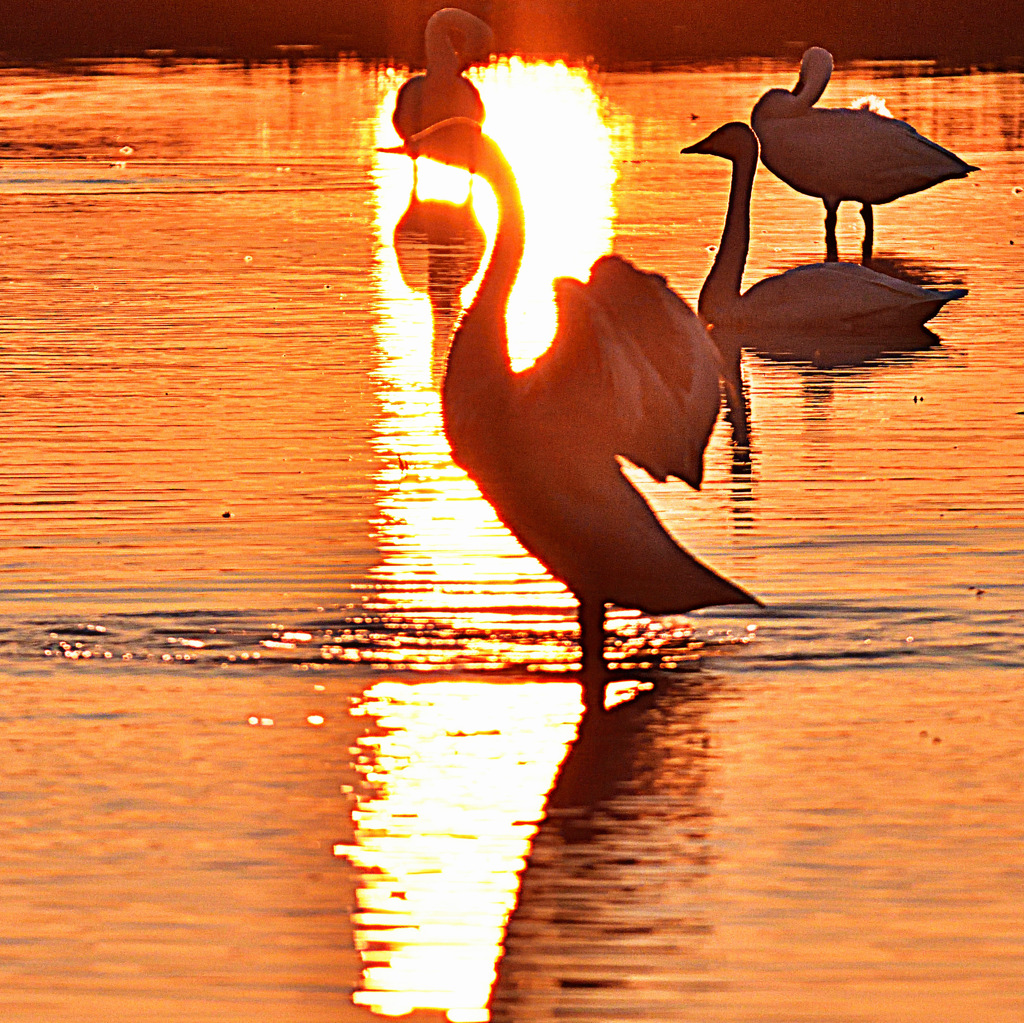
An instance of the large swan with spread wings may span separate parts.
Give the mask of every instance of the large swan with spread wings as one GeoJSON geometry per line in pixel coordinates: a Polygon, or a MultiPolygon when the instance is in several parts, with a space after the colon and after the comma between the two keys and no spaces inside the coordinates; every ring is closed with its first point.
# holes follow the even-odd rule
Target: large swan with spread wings
{"type": "Polygon", "coordinates": [[[673,539],[620,468],[619,455],[642,467],[660,482],[673,475],[698,488],[703,478],[703,452],[719,412],[719,357],[699,319],[659,275],[642,272],[618,256],[604,256],[593,265],[587,283],[565,277],[555,281],[559,325],[550,348],[529,369],[516,373],[510,366],[505,312],[524,252],[524,212],[514,174],[498,146],[471,121],[456,118],[425,130],[396,151],[476,170],[493,188],[500,208],[498,228],[482,283],[453,338],[442,390],[444,426],[455,461],[467,471],[509,529],[578,599],[586,709],[602,707],[606,671],[603,656],[605,605],[614,604],[654,614],[683,612],[709,605],[757,602],[754,598],[692,557],[673,539]]]}
{"type": "Polygon", "coordinates": [[[837,260],[836,224],[838,207],[842,201],[860,201],[865,230],[861,256],[865,262],[871,258],[873,246],[873,206],[887,203],[953,178],[961,178],[978,169],[916,131],[909,123],[864,107],[846,109],[814,107],[829,82],[833,67],[832,55],[824,48],[812,47],[804,52],[798,82],[791,91],[779,88],[770,89],[758,100],[751,113],[751,123],[760,141],[762,162],[776,175],[797,191],[822,199],[826,210],[826,259],[837,260]]]}

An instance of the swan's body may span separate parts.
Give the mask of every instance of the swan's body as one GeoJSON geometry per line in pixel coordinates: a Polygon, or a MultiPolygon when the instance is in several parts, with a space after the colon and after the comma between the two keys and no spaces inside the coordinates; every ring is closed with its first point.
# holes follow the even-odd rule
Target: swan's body
{"type": "Polygon", "coordinates": [[[444,8],[432,15],[425,29],[426,73],[407,80],[399,90],[392,120],[397,134],[405,141],[434,124],[447,118],[464,117],[481,124],[484,119],[484,106],[477,90],[462,74],[475,61],[487,59],[493,40],[492,31],[486,23],[468,12],[455,8],[444,8]],[[460,40],[457,47],[455,39],[456,34],[460,40]]]}
{"type": "Polygon", "coordinates": [[[946,302],[966,295],[965,289],[938,290],[920,287],[857,264],[829,262],[801,266],[760,281],[743,294],[739,293],[749,246],[750,199],[758,160],[758,139],[748,125],[733,121],[682,152],[715,155],[731,160],[733,166],[729,205],[721,242],[711,270],[700,292],[699,311],[708,322],[736,328],[748,327],[761,330],[785,328],[806,329],[827,327],[858,331],[889,327],[894,328],[917,327],[933,317],[946,302]]]}
{"type": "Polygon", "coordinates": [[[596,262],[586,283],[564,277],[555,282],[559,326],[550,349],[530,368],[517,374],[510,367],[505,319],[508,300],[525,247],[523,211],[514,175],[494,141],[475,133],[474,145],[450,145],[461,126],[441,126],[415,143],[420,154],[466,167],[472,162],[495,191],[501,213],[491,258],[478,292],[453,339],[441,396],[445,429],[455,461],[469,473],[509,529],[579,600],[586,706],[601,706],[604,680],[603,644],[605,604],[612,603],[656,614],[682,612],[707,605],[756,602],[750,596],[693,558],[675,542],[623,473],[616,456],[626,457],[662,481],[672,474],[698,488],[703,475],[703,452],[719,410],[719,359],[697,317],[658,275],[641,272],[620,257],[606,256],[596,262]]]}
{"type": "Polygon", "coordinates": [[[828,83],[833,65],[831,53],[820,47],[812,47],[804,53],[798,82],[792,91],[776,88],[764,93],[753,109],[750,121],[761,143],[761,159],[770,170],[797,191],[822,199],[826,209],[826,244],[828,260],[839,258],[835,232],[838,205],[844,201],[858,201],[866,227],[862,251],[864,261],[870,259],[873,246],[873,205],[884,204],[978,169],[925,137],[906,122],[865,109],[815,108],[828,83]]]}

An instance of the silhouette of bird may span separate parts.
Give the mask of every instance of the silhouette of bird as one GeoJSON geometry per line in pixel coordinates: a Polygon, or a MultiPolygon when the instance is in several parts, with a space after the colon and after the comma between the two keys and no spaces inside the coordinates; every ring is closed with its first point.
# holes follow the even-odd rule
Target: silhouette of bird
{"type": "Polygon", "coordinates": [[[493,31],[485,22],[466,11],[456,8],[442,8],[430,17],[425,28],[426,72],[407,80],[399,90],[392,119],[393,126],[403,142],[432,125],[448,118],[463,117],[482,125],[485,115],[484,105],[476,88],[464,77],[463,72],[476,61],[485,60],[490,53],[493,42],[493,31]]]}
{"type": "Polygon", "coordinates": [[[934,290],[891,277],[859,264],[827,262],[801,266],[760,281],[741,295],[740,288],[749,246],[751,194],[758,161],[758,140],[753,130],[742,122],[729,122],[698,142],[681,150],[682,154],[713,154],[731,160],[733,167],[728,209],[720,245],[711,270],[701,290],[698,305],[700,314],[710,323],[738,328],[745,326],[756,329],[841,327],[851,331],[890,328],[918,327],[935,315],[946,302],[965,296],[966,289],[934,290]]]}
{"type": "Polygon", "coordinates": [[[836,222],[838,206],[843,201],[860,201],[865,228],[861,259],[869,261],[873,247],[873,208],[949,179],[961,178],[978,169],[917,132],[910,124],[863,107],[854,109],[818,108],[814,106],[828,84],[833,66],[832,54],[820,47],[813,47],[804,52],[798,82],[792,91],[777,88],[767,91],[752,108],[751,123],[760,140],[762,161],[773,173],[799,192],[822,199],[826,210],[826,259],[837,260],[836,222]]]}
{"type": "Polygon", "coordinates": [[[517,374],[511,369],[506,328],[506,306],[524,254],[525,218],[516,179],[500,148],[472,122],[456,118],[428,129],[397,150],[476,170],[495,190],[500,218],[488,265],[478,291],[453,338],[442,389],[443,422],[454,460],[468,472],[509,530],[578,599],[585,708],[602,707],[606,671],[603,654],[605,609],[609,603],[657,614],[682,612],[710,605],[758,601],[699,562],[675,542],[622,471],[617,456],[630,460],[661,482],[672,474],[699,488],[703,473],[703,453],[719,411],[719,355],[696,316],[659,275],[643,272],[616,255],[596,260],[586,283],[566,277],[554,282],[559,317],[552,346],[529,368],[517,374]]]}

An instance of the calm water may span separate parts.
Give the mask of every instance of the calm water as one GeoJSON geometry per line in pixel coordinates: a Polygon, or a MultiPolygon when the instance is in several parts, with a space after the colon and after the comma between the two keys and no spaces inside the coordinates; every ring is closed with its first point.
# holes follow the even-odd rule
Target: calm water
{"type": "MultiPolygon", "coordinates": [[[[983,170],[876,210],[876,255],[914,280],[971,289],[917,337],[863,344],[747,338],[741,355],[750,408],[751,447],[738,446],[724,417],[709,446],[705,490],[643,484],[658,512],[690,549],[766,601],[763,612],[714,611],[660,621],[619,613],[611,657],[638,670],[660,666],[656,693],[578,735],[573,603],[509,537],[447,454],[435,391],[449,331],[476,273],[495,214],[487,186],[474,184],[471,206],[408,205],[412,174],[406,161],[380,154],[400,77],[347,64],[256,68],[123,62],[63,73],[4,71],[0,112],[0,411],[5,435],[0,501],[3,780],[0,784],[0,1016],[6,1021],[364,1020],[405,1013],[448,1020],[1018,1021],[1024,1017],[1024,584],[1021,579],[1024,472],[1021,311],[1024,294],[1024,78],[1015,75],[917,76],[922,67],[861,66],[836,73],[824,102],[838,106],[869,93],[983,170]]],[[[727,119],[744,119],[764,88],[793,84],[794,69],[770,62],[621,76],[514,62],[478,74],[491,132],[517,170],[527,210],[528,251],[509,317],[515,358],[525,365],[552,336],[551,277],[577,274],[609,248],[662,273],[692,303],[714,255],[729,187],[726,163],[677,152],[727,119]]],[[[822,208],[760,172],[747,281],[823,256],[822,208]]],[[[421,195],[463,202],[467,176],[424,166],[421,195]]],[[[840,254],[857,256],[860,221],[853,207],[840,214],[840,254]]]]}

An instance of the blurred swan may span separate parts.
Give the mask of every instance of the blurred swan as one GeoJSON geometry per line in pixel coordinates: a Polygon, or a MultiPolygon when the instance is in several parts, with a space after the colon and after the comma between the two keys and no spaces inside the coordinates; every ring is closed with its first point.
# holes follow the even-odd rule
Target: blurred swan
{"type": "Polygon", "coordinates": [[[478,291],[453,338],[442,391],[443,420],[454,460],[467,471],[517,540],[573,592],[579,603],[585,706],[602,708],[606,672],[603,655],[605,606],[612,603],[653,614],[678,613],[714,604],[756,603],[755,599],[693,558],[675,542],[622,471],[617,455],[630,460],[661,482],[673,474],[697,489],[703,476],[703,453],[719,411],[719,358],[698,318],[658,275],[641,271],[617,256],[604,256],[593,265],[587,283],[566,277],[554,281],[559,321],[551,347],[527,371],[512,372],[507,345],[506,308],[524,252],[524,213],[514,174],[498,146],[471,121],[455,119],[426,130],[397,151],[476,170],[493,188],[499,205],[499,221],[489,263],[478,291]]]}
{"type": "Polygon", "coordinates": [[[832,54],[820,47],[812,47],[804,53],[798,82],[792,91],[777,88],[767,91],[754,106],[750,121],[760,140],[764,165],[794,189],[823,200],[825,210],[827,260],[837,260],[836,222],[838,206],[843,201],[860,201],[865,230],[861,257],[867,262],[873,250],[873,205],[884,204],[950,179],[961,178],[978,169],[917,132],[910,124],[864,107],[854,109],[814,108],[829,82],[833,66],[832,54]]]}
{"type": "Polygon", "coordinates": [[[758,156],[758,138],[747,124],[732,121],[680,152],[687,154],[710,154],[731,160],[733,167],[728,210],[719,250],[699,296],[699,312],[711,324],[758,329],[842,327],[850,331],[919,326],[934,316],[946,302],[965,296],[966,289],[934,290],[909,283],[857,264],[829,262],[801,266],[759,282],[741,295],[740,287],[749,247],[750,200],[758,156]]]}
{"type": "Polygon", "coordinates": [[[425,28],[426,73],[406,80],[398,92],[392,123],[402,141],[446,118],[463,117],[482,125],[485,115],[484,105],[476,88],[464,77],[463,72],[476,61],[487,60],[493,44],[493,34],[489,25],[472,14],[457,8],[442,8],[430,17],[425,28]]]}

